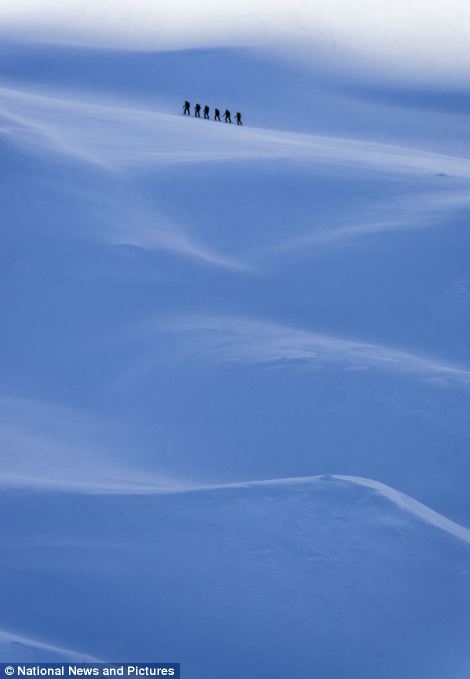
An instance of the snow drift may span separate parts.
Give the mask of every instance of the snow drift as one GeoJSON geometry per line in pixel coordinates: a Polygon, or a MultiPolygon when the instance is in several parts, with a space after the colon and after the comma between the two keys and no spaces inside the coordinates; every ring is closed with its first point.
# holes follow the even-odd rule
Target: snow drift
{"type": "Polygon", "coordinates": [[[0,124],[2,219],[1,278],[0,531],[0,655],[5,659],[181,659],[183,671],[192,677],[287,676],[460,679],[468,669],[469,425],[468,246],[470,147],[466,134],[469,98],[465,91],[380,84],[306,66],[258,49],[213,49],[138,52],[3,42],[0,69],[0,124]],[[184,98],[243,111],[245,128],[183,118],[180,111],[184,98]]]}

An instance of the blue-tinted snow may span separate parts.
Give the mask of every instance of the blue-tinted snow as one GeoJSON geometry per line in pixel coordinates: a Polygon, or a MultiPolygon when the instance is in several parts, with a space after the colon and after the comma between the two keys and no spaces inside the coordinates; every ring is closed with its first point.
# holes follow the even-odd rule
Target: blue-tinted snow
{"type": "Polygon", "coordinates": [[[3,43],[0,64],[0,127],[2,219],[1,278],[1,580],[0,653],[5,660],[93,657],[109,660],[180,659],[187,677],[288,676],[457,679],[468,669],[469,584],[468,501],[470,422],[469,264],[470,150],[467,118],[470,94],[375,85],[304,67],[255,49],[211,49],[148,53],[3,43]],[[244,113],[244,128],[182,117],[184,98],[244,113]]]}

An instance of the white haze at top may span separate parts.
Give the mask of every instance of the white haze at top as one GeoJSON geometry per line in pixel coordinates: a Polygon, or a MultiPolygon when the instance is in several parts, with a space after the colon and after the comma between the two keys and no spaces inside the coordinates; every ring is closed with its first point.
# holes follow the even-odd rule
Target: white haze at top
{"type": "Polygon", "coordinates": [[[464,86],[468,79],[467,73],[470,54],[470,3],[466,0],[340,0],[202,0],[174,0],[167,2],[159,0],[8,0],[0,0],[0,31],[5,35],[43,40],[142,49],[167,49],[204,46],[233,45],[258,45],[284,47],[311,62],[323,55],[323,63],[372,72],[391,79],[416,79],[441,85],[464,86]]]}

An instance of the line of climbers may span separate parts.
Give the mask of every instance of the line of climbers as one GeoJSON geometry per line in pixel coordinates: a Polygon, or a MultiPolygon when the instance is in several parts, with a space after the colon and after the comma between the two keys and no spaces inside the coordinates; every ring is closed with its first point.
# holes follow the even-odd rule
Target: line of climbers
{"type": "MultiPolygon", "coordinates": [[[[183,106],[183,115],[191,115],[190,108],[190,102],[186,100],[183,106]]],[[[231,112],[226,108],[223,118],[226,123],[232,123],[231,112]]],[[[201,105],[197,102],[194,107],[194,117],[200,118],[201,109],[201,105]]],[[[203,118],[209,120],[209,115],[210,109],[208,105],[205,105],[203,111],[203,118]]],[[[221,121],[220,115],[220,111],[217,107],[214,110],[214,121],[221,121]]],[[[241,114],[240,112],[237,112],[235,117],[237,125],[242,125],[241,114]]]]}

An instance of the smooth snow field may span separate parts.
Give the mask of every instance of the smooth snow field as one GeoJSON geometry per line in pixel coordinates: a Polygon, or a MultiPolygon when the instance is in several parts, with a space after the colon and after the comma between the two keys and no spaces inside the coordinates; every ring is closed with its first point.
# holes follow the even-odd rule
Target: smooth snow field
{"type": "Polygon", "coordinates": [[[186,679],[292,678],[331,679],[464,679],[470,673],[470,134],[470,89],[395,81],[329,68],[322,57],[305,62],[265,48],[238,46],[144,51],[14,40],[11,36],[0,43],[0,186],[1,204],[0,293],[0,661],[175,661],[186,679]],[[184,99],[206,105],[243,113],[244,127],[182,116],[184,99]]]}

